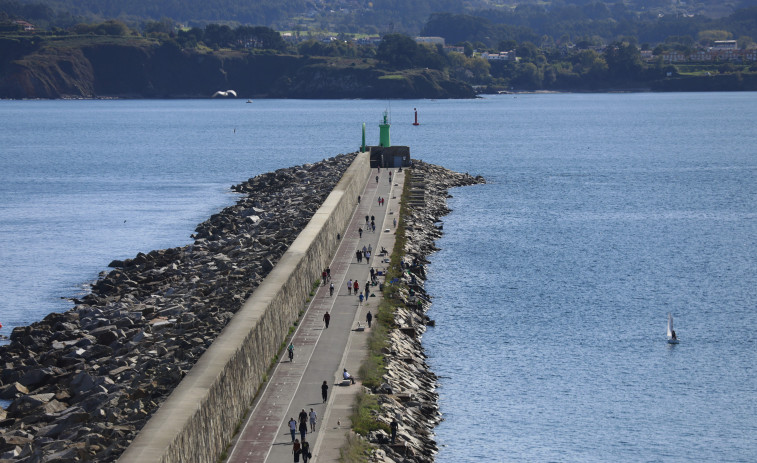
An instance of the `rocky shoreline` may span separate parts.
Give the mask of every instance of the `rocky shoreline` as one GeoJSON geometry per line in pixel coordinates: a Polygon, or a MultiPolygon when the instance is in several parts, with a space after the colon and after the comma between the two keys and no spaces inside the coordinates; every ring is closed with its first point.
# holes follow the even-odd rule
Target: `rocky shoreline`
{"type": "Polygon", "coordinates": [[[394,321],[397,328],[389,332],[389,346],[385,351],[386,372],[383,385],[370,393],[376,393],[381,409],[377,419],[388,426],[394,418],[399,424],[395,446],[389,443],[388,436],[381,431],[372,432],[367,439],[378,446],[371,456],[372,461],[404,463],[432,463],[438,450],[434,437],[434,429],[442,420],[436,390],[437,378],[426,362],[426,356],[420,339],[428,326],[434,323],[426,314],[431,305],[431,297],[425,290],[427,257],[438,249],[434,243],[442,234],[442,226],[437,222],[451,211],[446,204],[449,188],[485,183],[481,176],[474,177],[416,160],[412,170],[413,179],[406,214],[402,217],[407,239],[402,260],[404,272],[397,294],[392,295],[404,303],[396,308],[394,321]]]}
{"type": "Polygon", "coordinates": [[[354,159],[354,153],[340,155],[322,161],[263,174],[232,188],[243,196],[234,204],[197,226],[192,245],[141,253],[132,259],[111,262],[112,271],[102,274],[87,296],[75,301],[75,306],[65,313],[52,313],[39,322],[12,330],[9,345],[0,346],[0,399],[12,401],[6,409],[0,408],[0,461],[24,462],[115,461],[268,273],[332,191],[354,159]]]}

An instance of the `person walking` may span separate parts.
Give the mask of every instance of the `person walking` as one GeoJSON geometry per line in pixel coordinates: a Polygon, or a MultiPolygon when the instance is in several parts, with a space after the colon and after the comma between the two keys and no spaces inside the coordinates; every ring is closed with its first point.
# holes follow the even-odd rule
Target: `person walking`
{"type": "Polygon", "coordinates": [[[321,388],[323,403],[324,403],[327,401],[328,389],[327,381],[325,380],[324,380],[321,386],[321,388]]]}
{"type": "Polygon", "coordinates": [[[362,234],[363,230],[360,226],[358,230],[359,236],[359,238],[362,238],[362,234]]]}
{"type": "Polygon", "coordinates": [[[359,205],[361,201],[361,196],[359,195],[358,194],[357,201],[359,205]]]}
{"type": "Polygon", "coordinates": [[[306,436],[308,428],[307,425],[307,420],[300,422],[299,427],[300,434],[302,442],[303,441],[305,441],[306,436]]]}
{"type": "Polygon", "coordinates": [[[297,424],[293,417],[291,417],[289,422],[288,423],[291,435],[292,441],[294,443],[296,439],[296,436],[297,424]]]}
{"type": "Polygon", "coordinates": [[[395,443],[396,436],[398,428],[398,424],[396,420],[394,418],[390,424],[391,436],[391,444],[395,443]]]}
{"type": "Polygon", "coordinates": [[[364,293],[365,291],[365,295],[366,301],[369,296],[370,289],[370,281],[366,281],[365,288],[364,293]]]}
{"type": "Polygon", "coordinates": [[[309,419],[310,423],[311,433],[314,432],[316,423],[317,421],[317,415],[313,408],[311,408],[309,414],[309,419]]]}
{"type": "Polygon", "coordinates": [[[330,289],[329,287],[330,295],[331,296],[333,296],[334,290],[334,284],[332,283],[330,283],[330,289]]]}
{"type": "Polygon", "coordinates": [[[325,269],[322,272],[322,285],[324,285],[325,287],[327,280],[327,273],[325,269]]]}
{"type": "Polygon", "coordinates": [[[364,297],[363,293],[360,293],[359,296],[359,305],[362,305],[363,299],[364,301],[364,297]]]}
{"type": "Polygon", "coordinates": [[[331,276],[330,267],[327,267],[326,269],[327,277],[328,281],[331,281],[331,276]]]}
{"type": "Polygon", "coordinates": [[[366,321],[369,328],[371,327],[372,320],[373,318],[372,314],[369,309],[366,315],[366,321]]]}
{"type": "Polygon", "coordinates": [[[369,242],[367,249],[368,252],[372,252],[372,246],[369,242]]]}
{"type": "Polygon", "coordinates": [[[355,294],[357,294],[359,290],[359,284],[357,280],[356,279],[353,283],[353,288],[355,292],[355,294]]]}
{"type": "Polygon", "coordinates": [[[287,349],[288,351],[288,355],[290,362],[293,362],[294,350],[293,342],[292,344],[291,341],[287,349]]]}
{"type": "Polygon", "coordinates": [[[308,442],[303,440],[301,448],[302,456],[303,463],[307,463],[307,462],[311,457],[312,459],[312,455],[310,452],[310,447],[308,442]]]}
{"type": "Polygon", "coordinates": [[[351,295],[352,294],[352,290],[353,284],[352,280],[350,279],[347,284],[348,294],[349,295],[351,295]]]}
{"type": "Polygon", "coordinates": [[[303,408],[299,414],[298,417],[300,424],[305,423],[307,423],[308,415],[304,408],[303,408]]]}
{"type": "Polygon", "coordinates": [[[376,179],[376,183],[378,183],[379,179],[379,178],[378,174],[375,178],[376,179]]]}
{"type": "Polygon", "coordinates": [[[298,463],[301,452],[301,448],[300,443],[298,439],[293,440],[292,454],[294,455],[294,463],[298,463]]]}
{"type": "Polygon", "coordinates": [[[365,217],[365,221],[366,229],[370,222],[369,219],[369,215],[366,215],[365,217]]]}
{"type": "Polygon", "coordinates": [[[357,251],[356,249],[356,253],[355,253],[358,264],[361,260],[361,256],[359,248],[357,251]]]}
{"type": "MultiPolygon", "coordinates": [[[[323,320],[325,324],[325,328],[328,329],[331,317],[328,311],[326,312],[325,312],[323,316],[323,320]]],[[[333,293],[333,284],[332,286],[332,295],[333,293]]]]}
{"type": "Polygon", "coordinates": [[[371,256],[371,254],[370,252],[366,252],[365,256],[366,264],[369,265],[369,260],[371,256]]]}
{"type": "Polygon", "coordinates": [[[393,218],[393,225],[395,229],[397,225],[397,219],[395,218],[393,218]]]}

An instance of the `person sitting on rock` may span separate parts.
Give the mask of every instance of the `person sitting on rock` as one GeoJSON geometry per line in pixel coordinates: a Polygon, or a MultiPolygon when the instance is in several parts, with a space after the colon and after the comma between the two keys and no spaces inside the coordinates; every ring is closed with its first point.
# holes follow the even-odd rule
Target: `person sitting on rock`
{"type": "Polygon", "coordinates": [[[343,379],[346,380],[350,380],[351,382],[351,384],[355,384],[355,380],[354,379],[345,368],[343,371],[343,379]]]}

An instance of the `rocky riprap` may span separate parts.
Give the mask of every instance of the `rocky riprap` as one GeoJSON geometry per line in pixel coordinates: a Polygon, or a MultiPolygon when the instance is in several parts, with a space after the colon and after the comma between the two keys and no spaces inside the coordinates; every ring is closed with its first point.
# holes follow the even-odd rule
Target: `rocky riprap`
{"type": "Polygon", "coordinates": [[[430,297],[423,288],[426,275],[427,256],[438,249],[434,243],[442,234],[442,227],[437,221],[451,211],[446,204],[449,188],[484,183],[484,178],[455,172],[416,160],[411,172],[412,180],[406,214],[403,218],[407,238],[403,258],[404,273],[397,294],[392,295],[404,302],[395,310],[394,321],[397,328],[389,332],[389,346],[385,351],[386,373],[383,384],[371,393],[376,394],[381,408],[378,419],[388,426],[394,418],[399,424],[395,445],[390,444],[386,435],[380,431],[371,433],[367,439],[379,447],[370,455],[373,462],[406,462],[431,463],[438,450],[433,435],[434,428],[442,419],[438,405],[437,378],[427,365],[421,338],[427,326],[433,323],[426,314],[430,307],[430,297]]]}
{"type": "Polygon", "coordinates": [[[154,412],[177,385],[272,268],[334,188],[355,157],[351,154],[264,174],[232,188],[243,196],[236,203],[197,226],[193,245],[138,254],[134,259],[110,262],[113,269],[92,285],[91,292],[66,313],[53,313],[31,326],[15,328],[10,337],[10,344],[0,347],[0,398],[12,401],[5,411],[0,407],[0,461],[31,462],[115,461],[154,412]]]}

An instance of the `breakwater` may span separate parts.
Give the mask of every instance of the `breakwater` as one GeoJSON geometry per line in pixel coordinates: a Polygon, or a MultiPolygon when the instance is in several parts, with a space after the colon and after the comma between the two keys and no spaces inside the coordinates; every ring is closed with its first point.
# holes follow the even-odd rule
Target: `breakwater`
{"type": "MultiPolygon", "coordinates": [[[[0,348],[3,369],[0,375],[0,398],[13,401],[6,410],[0,410],[0,457],[29,462],[52,458],[62,461],[82,460],[115,461],[183,378],[203,376],[193,368],[222,330],[240,329],[234,314],[244,312],[246,298],[256,292],[277,263],[293,266],[297,276],[283,283],[282,295],[271,297],[273,310],[264,316],[254,310],[247,311],[244,322],[259,324],[256,334],[249,324],[246,347],[232,356],[246,368],[229,368],[208,379],[205,387],[231,380],[226,390],[216,390],[211,403],[196,394],[185,418],[194,424],[172,422],[169,430],[176,433],[171,455],[193,455],[183,461],[214,461],[252,398],[281,342],[302,308],[308,291],[336,245],[337,230],[347,222],[369,172],[366,155],[342,155],[319,162],[261,175],[233,188],[244,195],[238,202],[198,226],[193,245],[141,254],[130,260],[110,263],[115,268],[92,286],[92,292],[68,312],[49,315],[39,323],[14,329],[10,344],[0,348]],[[227,403],[235,417],[202,429],[201,438],[193,439],[198,420],[215,419],[208,410],[227,403]],[[313,247],[300,247],[294,238],[318,223],[321,229],[309,234],[313,247]]],[[[205,361],[204,368],[214,367],[214,361],[205,361]]]]}
{"type": "Polygon", "coordinates": [[[377,461],[432,463],[437,452],[433,428],[442,420],[436,390],[437,378],[427,365],[421,338],[428,325],[434,325],[426,313],[430,309],[431,297],[425,290],[427,257],[437,249],[434,242],[443,234],[439,219],[450,212],[446,203],[449,188],[485,183],[481,176],[475,177],[416,160],[410,174],[410,187],[406,194],[401,219],[406,239],[401,255],[401,275],[397,282],[388,284],[388,299],[397,302],[394,311],[393,329],[388,333],[388,346],[384,349],[385,373],[382,385],[369,392],[376,395],[380,406],[378,420],[388,427],[394,419],[398,422],[397,438],[394,445],[382,430],[369,433],[368,440],[377,446],[373,458],[377,461]]]}

